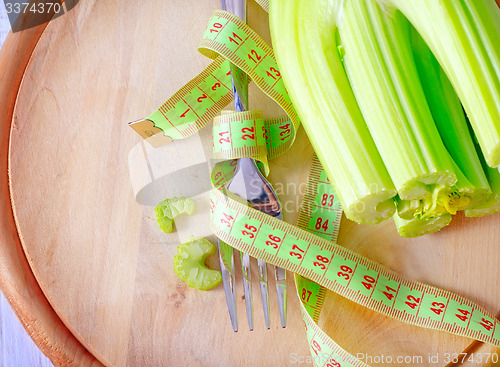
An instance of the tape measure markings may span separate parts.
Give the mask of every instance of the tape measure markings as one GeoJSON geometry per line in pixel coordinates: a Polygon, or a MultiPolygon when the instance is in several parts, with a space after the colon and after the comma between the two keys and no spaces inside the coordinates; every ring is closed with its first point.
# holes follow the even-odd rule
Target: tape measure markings
{"type": "Polygon", "coordinates": [[[210,57],[217,55],[222,55],[228,59],[235,65],[246,72],[259,87],[265,93],[273,99],[281,106],[291,119],[293,129],[289,135],[282,137],[283,144],[271,148],[273,156],[277,155],[289,148],[295,136],[295,132],[300,122],[287,93],[272,50],[259,36],[237,17],[230,13],[223,11],[215,11],[204,34],[199,47],[200,52],[210,57]],[[226,42],[219,42],[221,33],[225,35],[226,42]],[[246,55],[246,59],[239,55],[246,55]]]}
{"type": "MultiPolygon", "coordinates": [[[[335,242],[338,234],[338,224],[341,218],[342,210],[331,185],[324,185],[322,179],[326,174],[316,154],[314,154],[309,172],[306,189],[299,212],[299,217],[297,223],[298,227],[308,231],[314,230],[311,224],[312,206],[318,210],[331,209],[331,211],[321,212],[321,217],[331,221],[335,224],[332,232],[318,233],[318,235],[330,241],[335,242]]],[[[301,302],[302,308],[312,317],[315,322],[318,322],[320,314],[326,294],[326,288],[302,276],[296,275],[295,279],[297,294],[301,302]]],[[[304,258],[302,255],[300,266],[304,258]]]]}
{"type": "MultiPolygon", "coordinates": [[[[243,70],[248,71],[247,74],[253,75],[252,79],[263,87],[263,91],[278,101],[284,102],[285,100],[281,94],[276,94],[275,89],[278,85],[277,84],[282,80],[280,75],[279,80],[274,79],[271,85],[266,79],[256,72],[264,69],[262,68],[257,69],[263,61],[268,56],[273,58],[273,64],[268,68],[276,71],[278,66],[274,67],[275,63],[274,57],[266,54],[263,56],[258,55],[256,52],[252,55],[251,53],[247,54],[254,57],[259,60],[256,65],[252,65],[243,59],[239,57],[237,53],[227,48],[225,44],[218,43],[213,40],[207,40],[201,44],[205,48],[216,51],[221,54],[225,55],[228,59],[243,70]]],[[[253,51],[258,48],[259,44],[255,43],[251,49],[253,51]]],[[[253,39],[249,37],[245,42],[246,43],[253,41],[253,39]]]]}
{"type": "Polygon", "coordinates": [[[237,148],[220,150],[216,156],[213,157],[218,158],[222,158],[220,157],[225,156],[229,158],[234,158],[238,159],[240,157],[252,157],[256,156],[260,154],[259,147],[241,147],[237,148]]]}
{"type": "Polygon", "coordinates": [[[169,122],[173,129],[174,128],[179,133],[181,133],[179,129],[174,125],[166,115],[164,111],[162,110],[160,110],[160,111],[166,120],[167,121],[169,122]]]}
{"type": "Polygon", "coordinates": [[[185,99],[181,97],[180,99],[185,103],[188,108],[183,114],[184,116],[187,112],[192,111],[196,116],[198,120],[200,117],[193,108],[185,99]]]}
{"type": "MultiPolygon", "coordinates": [[[[425,297],[425,291],[432,292],[433,288],[408,281],[388,272],[381,271],[380,267],[364,261],[356,262],[358,256],[344,251],[329,251],[328,246],[314,240],[299,245],[307,245],[305,253],[297,264],[281,255],[290,250],[289,237],[295,235],[295,242],[307,238],[290,232],[285,226],[275,225],[267,218],[247,216],[259,224],[257,231],[249,244],[244,236],[238,237],[238,222],[242,219],[229,214],[233,221],[226,235],[235,237],[231,245],[251,255],[308,277],[320,283],[318,277],[324,278],[323,285],[361,304],[370,304],[372,308],[403,321],[419,325],[428,324],[438,329],[443,329],[443,323],[424,316],[423,305],[429,297],[425,297]],[[323,273],[309,264],[313,259],[317,260],[323,273]],[[317,251],[311,251],[312,259],[307,258],[312,246],[317,251]]],[[[256,83],[264,85],[260,88],[272,97],[274,90],[280,87],[277,80],[270,89],[264,75],[251,75],[257,68],[249,69],[249,74],[256,83]]],[[[241,68],[251,63],[247,59],[233,60],[233,52],[224,49],[224,45],[218,45],[208,42],[209,48],[228,55],[233,63],[241,68]]],[[[460,327],[452,320],[454,326],[452,328],[460,334],[474,335],[479,340],[487,338],[487,334],[481,329],[474,331],[469,324],[466,328],[460,327]]],[[[247,38],[246,46],[250,45],[250,51],[245,54],[259,66],[264,65],[268,60],[265,55],[253,54],[254,57],[261,56],[260,60],[253,59],[251,38],[247,38]]],[[[472,308],[470,319],[478,315],[483,327],[489,328],[488,319],[483,317],[485,313],[472,308]]],[[[288,94],[284,93],[274,98],[284,107],[289,101],[288,94]]],[[[317,331],[312,338],[311,344],[312,352],[316,335],[321,331],[317,331]]],[[[449,301],[444,306],[442,321],[446,314],[449,301]]],[[[308,223],[304,221],[300,223],[311,228],[311,217],[308,223]]],[[[321,309],[321,303],[311,305],[317,310],[321,309]]],[[[326,336],[327,344],[336,344],[326,336]]],[[[437,299],[434,293],[429,299],[437,299]]],[[[438,289],[436,294],[445,294],[438,289]]],[[[266,67],[260,67],[261,74],[266,67]]],[[[320,312],[312,312],[316,317],[320,312]]],[[[496,329],[492,328],[492,336],[496,329]]],[[[450,323],[444,329],[449,329],[450,323]]],[[[320,209],[321,205],[314,207],[320,209]]],[[[327,180],[322,183],[328,184],[327,180]]],[[[307,213],[312,214],[312,210],[307,213]]]]}
{"type": "MultiPolygon", "coordinates": [[[[331,339],[317,324],[325,295],[325,288],[311,281],[296,274],[295,279],[297,287],[297,293],[302,288],[302,295],[298,295],[302,301],[302,305],[301,310],[312,356],[320,356],[319,353],[322,352],[321,356],[329,355],[322,365],[327,367],[336,366],[342,367],[359,366],[368,366],[346,351],[331,339]],[[312,300],[313,305],[307,304],[306,301],[310,301],[310,295],[317,298],[312,300]],[[310,292],[305,298],[304,291],[310,292]],[[318,291],[317,287],[321,288],[318,291]],[[342,364],[339,363],[341,360],[342,364]]],[[[319,366],[315,359],[313,359],[313,364],[319,366]]]]}
{"type": "Polygon", "coordinates": [[[254,210],[223,196],[218,191],[212,191],[215,205],[213,213],[213,228],[216,235],[234,247],[253,256],[283,267],[304,276],[353,301],[389,316],[411,324],[432,326],[440,330],[450,329],[450,323],[456,324],[458,333],[463,336],[470,337],[500,346],[500,338],[495,338],[495,323],[499,323],[494,317],[471,301],[450,292],[445,292],[434,287],[402,278],[394,272],[352,251],[334,244],[322,238],[254,210]],[[433,312],[443,313],[445,322],[435,323],[428,317],[421,307],[424,294],[429,294],[433,297],[445,296],[456,301],[462,306],[470,306],[471,310],[467,317],[471,319],[467,326],[460,325],[460,320],[455,320],[456,316],[453,309],[438,308],[433,312]],[[263,222],[250,241],[241,233],[249,220],[263,222]],[[289,254],[294,245],[304,251],[300,262],[294,261],[289,254]],[[226,228],[218,223],[222,218],[231,225],[226,228]]]}
{"type": "MultiPolygon", "coordinates": [[[[326,208],[321,205],[311,204],[299,224],[304,230],[293,231],[293,227],[282,222],[274,223],[275,219],[268,216],[264,220],[258,213],[247,212],[232,201],[223,202],[217,197],[211,204],[213,219],[223,219],[217,211],[220,207],[229,209],[244,216],[234,217],[226,234],[225,228],[214,229],[215,233],[235,247],[254,256],[312,279],[317,282],[296,275],[304,289],[316,289],[302,303],[305,323],[311,321],[310,329],[314,330],[310,343],[311,351],[316,353],[322,348],[331,351],[330,356],[348,355],[316,325],[326,292],[324,285],[344,296],[370,308],[403,321],[455,333],[500,346],[500,328],[495,328],[499,321],[468,300],[446,291],[405,280],[379,265],[358,255],[332,247],[332,243],[313,235],[308,236],[301,232],[310,231],[315,227],[313,215],[337,214],[333,208],[326,208]],[[244,237],[233,241],[232,235],[238,232],[238,223],[244,217],[257,225],[253,240],[249,245],[244,237]],[[290,255],[292,243],[302,250],[307,246],[298,262],[290,255]],[[308,319],[310,310],[314,319],[308,319]],[[316,259],[319,265],[310,264],[316,259]]],[[[156,120],[158,113],[169,126],[164,127],[165,135],[172,134],[171,138],[183,138],[195,133],[207,123],[232,100],[232,86],[227,57],[250,76],[263,91],[280,104],[292,120],[283,119],[281,123],[264,123],[270,136],[279,138],[267,142],[269,157],[275,157],[290,147],[299,121],[285,88],[271,48],[243,23],[230,13],[218,11],[211,19],[224,19],[228,21],[216,27],[215,32],[209,31],[216,34],[213,40],[203,39],[200,51],[206,55],[208,50],[215,59],[199,76],[188,83],[148,118],[158,127],[156,120]],[[216,41],[217,37],[226,32],[245,32],[245,39],[239,36],[229,40],[226,44],[216,41]],[[232,42],[239,43],[233,51],[226,45],[232,42]],[[216,51],[222,55],[215,58],[216,51]],[[248,58],[240,57],[236,52],[248,58]],[[291,125],[294,129],[287,129],[291,125]]],[[[216,187],[220,187],[234,173],[235,161],[217,163],[211,176],[215,179],[216,187]]],[[[321,237],[336,236],[340,219],[338,215],[333,222],[332,232],[314,231],[321,237]]],[[[325,185],[330,185],[323,172],[311,172],[312,180],[325,185]]],[[[318,201],[318,197],[307,193],[303,197],[313,203],[318,201]]],[[[368,366],[351,356],[355,366],[368,366]]],[[[241,149],[236,155],[247,154],[250,150],[241,149]]],[[[268,1],[261,1],[265,7],[268,1]]],[[[343,362],[342,367],[349,367],[343,362]]]]}
{"type": "MultiPolygon", "coordinates": [[[[215,59],[205,70],[185,85],[146,119],[153,122],[154,126],[163,130],[164,134],[175,140],[185,138],[195,133],[216,117],[219,112],[232,101],[232,92],[231,73],[229,69],[229,62],[225,58],[238,59],[237,65],[254,80],[259,87],[279,104],[292,119],[287,118],[283,120],[291,124],[287,134],[282,134],[287,130],[279,131],[281,138],[271,139],[268,153],[270,157],[275,157],[288,149],[293,141],[296,129],[300,123],[288,96],[271,48],[252,30],[238,18],[227,12],[217,11],[211,21],[200,46],[200,52],[215,59]],[[229,36],[226,43],[227,48],[220,42],[222,32],[229,36]],[[243,53],[248,59],[238,58],[237,53],[243,53]],[[218,39],[212,43],[211,39],[218,39]],[[222,56],[217,56],[218,51],[222,56]]],[[[274,123],[269,124],[272,136],[275,131],[274,123]]]]}
{"type": "Polygon", "coordinates": [[[237,164],[237,159],[224,160],[226,161],[217,162],[214,166],[211,173],[211,180],[215,188],[219,188],[223,186],[233,175],[235,171],[237,164]]]}
{"type": "Polygon", "coordinates": [[[255,0],[255,2],[261,6],[266,12],[269,12],[269,0],[255,0]]]}
{"type": "Polygon", "coordinates": [[[260,111],[248,111],[239,113],[225,114],[214,119],[213,129],[214,141],[214,158],[230,158],[247,156],[252,157],[255,155],[262,155],[262,157],[256,157],[262,160],[264,159],[267,165],[267,149],[265,137],[266,128],[260,111]]]}
{"type": "Polygon", "coordinates": [[[304,321],[304,325],[307,333],[312,356],[321,356],[325,354],[328,356],[320,366],[350,367],[368,367],[368,365],[348,353],[344,350],[325,334],[304,308],[301,309],[304,321]]]}
{"type": "Polygon", "coordinates": [[[153,122],[154,126],[163,130],[165,135],[169,136],[173,139],[182,139],[194,134],[202,128],[208,123],[226,106],[232,101],[232,87],[230,74],[227,70],[229,69],[229,62],[222,57],[217,58],[206,68],[198,75],[180,89],[154,112],[146,119],[153,122]]]}

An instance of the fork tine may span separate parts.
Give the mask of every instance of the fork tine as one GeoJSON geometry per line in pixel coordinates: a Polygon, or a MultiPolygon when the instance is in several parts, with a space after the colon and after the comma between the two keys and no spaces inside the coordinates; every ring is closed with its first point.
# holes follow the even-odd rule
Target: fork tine
{"type": "Polygon", "coordinates": [[[262,302],[265,320],[266,325],[267,329],[270,329],[270,316],[269,295],[268,291],[267,268],[267,264],[265,261],[258,259],[259,276],[260,280],[260,286],[262,302]]]}
{"type": "Polygon", "coordinates": [[[250,268],[250,257],[247,253],[240,252],[240,257],[241,261],[243,282],[244,290],[246,311],[248,323],[250,331],[254,330],[253,329],[253,318],[252,295],[251,275],[250,268]]]}
{"type": "MultiPolygon", "coordinates": [[[[235,104],[235,111],[244,111],[248,109],[248,79],[245,77],[239,78],[238,76],[241,72],[238,68],[231,64],[231,72],[235,104]]],[[[250,268],[250,258],[248,254],[240,253],[241,257],[247,317],[250,329],[253,330],[253,315],[251,289],[250,268]]],[[[281,322],[283,328],[286,324],[286,270],[275,268],[275,274],[281,322]]],[[[263,260],[258,260],[261,294],[266,325],[269,330],[270,326],[270,320],[269,299],[267,277],[267,265],[263,260]]],[[[246,10],[247,4],[246,0],[221,0],[222,8],[234,14],[246,23],[246,10]]],[[[253,160],[249,158],[240,158],[235,174],[240,171],[240,163],[245,162],[247,169],[258,174],[265,185],[272,193],[278,206],[278,218],[283,220],[275,192],[267,181],[260,173],[258,168],[253,160]]],[[[243,196],[238,195],[250,201],[250,199],[247,195],[243,196]]],[[[226,186],[231,192],[230,184],[226,186]]],[[[244,173],[242,181],[246,180],[244,173]]],[[[229,296],[226,291],[226,298],[229,296]]],[[[230,301],[228,301],[228,309],[230,301]]]]}
{"type": "Polygon", "coordinates": [[[286,328],[286,323],[287,301],[287,293],[286,274],[286,270],[282,268],[275,266],[276,292],[277,290],[278,303],[280,314],[281,324],[282,328],[286,328]]]}
{"type": "Polygon", "coordinates": [[[218,242],[220,266],[221,268],[223,284],[225,295],[227,305],[231,323],[234,331],[237,332],[238,328],[237,311],[236,304],[235,279],[234,265],[233,248],[224,242],[219,240],[218,242]],[[229,268],[225,265],[228,264],[229,268]]]}

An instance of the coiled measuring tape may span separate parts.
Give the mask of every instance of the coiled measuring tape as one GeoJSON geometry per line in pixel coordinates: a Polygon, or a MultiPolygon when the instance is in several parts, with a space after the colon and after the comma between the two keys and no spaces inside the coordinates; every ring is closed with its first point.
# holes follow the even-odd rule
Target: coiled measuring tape
{"type": "MultiPolygon", "coordinates": [[[[238,18],[224,11],[215,11],[200,44],[200,52],[215,59],[210,66],[180,90],[147,119],[172,139],[180,139],[195,133],[213,119],[214,156],[226,160],[215,166],[212,175],[213,188],[210,201],[211,222],[214,233],[229,245],[252,256],[294,272],[312,356],[329,355],[321,366],[367,366],[339,346],[318,327],[317,323],[327,289],[380,313],[410,324],[440,330],[485,342],[500,347],[500,322],[482,307],[459,295],[418,282],[409,280],[373,261],[335,243],[341,216],[341,208],[326,175],[316,157],[313,161],[306,192],[299,216],[298,226],[283,222],[247,206],[224,189],[224,184],[230,179],[235,167],[235,158],[249,156],[258,160],[264,172],[269,172],[268,161],[290,148],[300,122],[286,91],[271,48],[252,30],[238,18]],[[289,118],[266,120],[256,111],[217,115],[231,101],[232,91],[228,62],[232,62],[246,73],[256,84],[285,110],[289,118]]],[[[267,7],[267,1],[260,0],[262,6],[267,7]]]]}

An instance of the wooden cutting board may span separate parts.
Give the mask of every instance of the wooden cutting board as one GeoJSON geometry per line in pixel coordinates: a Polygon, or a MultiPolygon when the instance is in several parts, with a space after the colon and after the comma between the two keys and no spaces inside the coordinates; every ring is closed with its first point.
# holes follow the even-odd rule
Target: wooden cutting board
{"type": "MultiPolygon", "coordinates": [[[[231,331],[222,286],[205,293],[188,288],[176,278],[171,266],[176,247],[186,235],[204,232],[208,215],[200,193],[195,217],[177,223],[179,231],[167,236],[156,227],[153,208],[156,199],[191,187],[189,180],[171,187],[160,177],[149,177],[155,188],[146,196],[136,197],[138,180],[154,163],[166,170],[182,161],[198,164],[201,156],[210,157],[210,127],[193,139],[193,149],[173,145],[155,154],[126,123],[147,116],[210,62],[197,52],[197,45],[212,10],[220,7],[219,1],[180,0],[140,2],[125,0],[80,1],[75,10],[43,27],[32,30],[32,57],[25,57],[28,67],[11,71],[24,74],[14,106],[11,102],[10,118],[2,119],[2,142],[6,142],[10,131],[10,146],[1,155],[3,227],[10,232],[1,239],[10,250],[6,264],[21,262],[13,277],[11,267],[1,266],[2,287],[11,290],[9,298],[35,340],[56,364],[127,366],[189,365],[194,366],[292,365],[310,356],[292,279],[289,275],[288,328],[279,327],[275,293],[271,291],[272,330],[265,330],[259,299],[254,297],[255,331],[247,331],[240,283],[238,300],[240,332],[231,331]],[[39,301],[25,308],[30,291],[39,301]],[[26,292],[11,292],[14,283],[26,292]],[[50,316],[28,317],[36,312],[50,316]]],[[[466,295],[496,314],[500,308],[499,249],[500,215],[473,220],[458,217],[450,227],[437,234],[411,240],[400,239],[390,221],[378,226],[361,226],[343,219],[339,241],[407,276],[466,295]]],[[[382,355],[438,355],[444,367],[444,353],[460,352],[472,342],[464,338],[408,326],[361,308],[330,294],[320,323],[348,350],[374,357],[382,355]]],[[[272,162],[270,180],[275,185],[284,207],[285,220],[294,223],[313,151],[302,129],[292,150],[272,162]]],[[[249,24],[269,42],[267,16],[253,1],[249,2],[249,24]]],[[[252,107],[262,109],[267,117],[284,114],[255,88],[250,89],[252,107]]],[[[191,176],[191,181],[203,181],[206,177],[191,176]]],[[[217,268],[217,258],[211,257],[210,265],[217,268]]],[[[498,351],[482,345],[481,350],[498,351]]]]}

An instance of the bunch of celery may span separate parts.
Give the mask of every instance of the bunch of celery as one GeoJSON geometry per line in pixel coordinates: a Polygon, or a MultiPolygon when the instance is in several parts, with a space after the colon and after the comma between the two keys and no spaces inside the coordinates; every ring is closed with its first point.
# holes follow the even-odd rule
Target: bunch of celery
{"type": "Polygon", "coordinates": [[[288,90],[308,135],[315,138],[310,139],[321,161],[329,163],[325,166],[337,193],[341,197],[343,209],[348,217],[358,222],[377,223],[392,216],[395,210],[392,198],[396,195],[396,190],[367,128],[344,70],[335,39],[335,2],[327,0],[307,1],[289,0],[271,2],[270,12],[275,53],[288,90]]]}
{"type": "Polygon", "coordinates": [[[393,216],[400,233],[405,236],[417,236],[437,230],[451,222],[451,214],[464,209],[469,216],[489,212],[499,205],[496,189],[496,169],[485,169],[480,160],[494,167],[500,164],[500,49],[493,44],[500,39],[500,11],[493,0],[320,0],[271,0],[270,9],[271,33],[276,56],[286,85],[308,135],[334,186],[348,218],[361,223],[376,223],[393,216]],[[476,136],[480,148],[477,152],[473,140],[476,136]],[[470,133],[464,109],[473,129],[470,133]]]}

